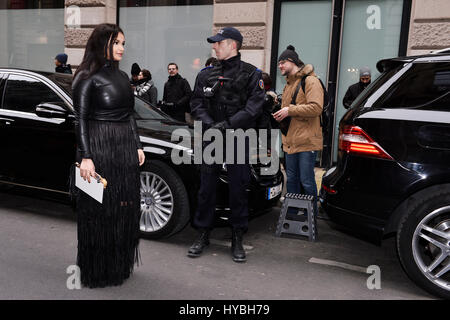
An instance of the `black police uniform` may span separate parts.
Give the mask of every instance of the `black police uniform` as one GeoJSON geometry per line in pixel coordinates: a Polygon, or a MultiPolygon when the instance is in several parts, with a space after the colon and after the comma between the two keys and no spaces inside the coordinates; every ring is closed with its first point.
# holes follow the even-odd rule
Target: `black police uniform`
{"type": "MultiPolygon", "coordinates": [[[[221,67],[209,67],[202,70],[197,77],[191,102],[191,110],[196,120],[203,122],[203,128],[216,127],[220,129],[244,129],[255,128],[258,116],[262,113],[265,95],[261,74],[261,71],[252,65],[242,61],[239,53],[238,55],[226,60],[221,61],[221,67]],[[216,81],[219,72],[223,77],[233,79],[224,83],[211,98],[205,96],[204,88],[211,88],[216,81]]],[[[230,223],[234,229],[247,230],[248,224],[248,198],[245,190],[250,182],[250,167],[248,163],[248,145],[247,143],[246,158],[246,164],[226,164],[227,169],[229,189],[229,200],[231,211],[230,223]]],[[[209,165],[201,164],[201,184],[198,197],[198,206],[192,224],[194,228],[203,229],[211,229],[214,222],[216,199],[216,187],[222,165],[218,164],[209,165]]],[[[234,144],[235,156],[236,159],[236,140],[234,144]]],[[[226,156],[224,151],[224,160],[226,156]]]]}

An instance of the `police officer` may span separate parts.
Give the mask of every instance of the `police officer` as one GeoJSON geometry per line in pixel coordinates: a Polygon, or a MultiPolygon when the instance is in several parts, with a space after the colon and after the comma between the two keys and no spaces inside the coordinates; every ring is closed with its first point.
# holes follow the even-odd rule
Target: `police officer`
{"type": "MultiPolygon", "coordinates": [[[[239,51],[241,47],[243,38],[241,34],[237,29],[230,27],[225,27],[214,36],[207,38],[216,54],[219,63],[204,69],[198,74],[191,102],[191,111],[197,121],[202,121],[204,130],[211,128],[220,129],[224,134],[226,129],[245,129],[255,128],[257,118],[262,112],[265,94],[261,73],[255,66],[242,61],[239,51]]],[[[242,238],[248,227],[248,198],[246,192],[246,188],[250,182],[250,167],[248,161],[248,140],[245,146],[245,164],[236,163],[237,144],[235,140],[232,146],[235,156],[235,161],[226,164],[229,188],[229,200],[231,211],[229,221],[232,227],[232,257],[235,262],[246,262],[246,255],[242,245],[242,238]]],[[[199,235],[188,251],[188,257],[198,257],[209,243],[209,235],[214,223],[216,199],[216,187],[222,165],[218,164],[208,165],[204,163],[201,166],[201,180],[198,198],[198,206],[192,221],[192,226],[199,231],[199,235]]]]}

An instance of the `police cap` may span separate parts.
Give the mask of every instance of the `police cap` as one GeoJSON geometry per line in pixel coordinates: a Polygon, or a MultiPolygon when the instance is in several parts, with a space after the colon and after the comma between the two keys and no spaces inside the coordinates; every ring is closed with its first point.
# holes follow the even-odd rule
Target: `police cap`
{"type": "Polygon", "coordinates": [[[207,42],[212,43],[219,42],[226,39],[232,39],[242,43],[243,39],[242,35],[241,34],[236,28],[230,27],[225,27],[218,31],[219,32],[215,35],[207,38],[207,42]]]}

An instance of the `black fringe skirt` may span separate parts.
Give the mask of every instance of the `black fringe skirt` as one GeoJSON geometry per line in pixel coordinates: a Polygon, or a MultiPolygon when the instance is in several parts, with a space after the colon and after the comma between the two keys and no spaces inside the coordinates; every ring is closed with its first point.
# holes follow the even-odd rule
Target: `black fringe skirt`
{"type": "Polygon", "coordinates": [[[89,121],[89,133],[90,145],[96,172],[107,180],[107,187],[104,192],[102,205],[80,190],[75,196],[78,227],[78,248],[77,263],[81,272],[81,282],[84,286],[92,288],[123,284],[121,283],[132,274],[135,263],[139,264],[139,248],[140,190],[140,175],[136,143],[129,122],[89,121]]]}

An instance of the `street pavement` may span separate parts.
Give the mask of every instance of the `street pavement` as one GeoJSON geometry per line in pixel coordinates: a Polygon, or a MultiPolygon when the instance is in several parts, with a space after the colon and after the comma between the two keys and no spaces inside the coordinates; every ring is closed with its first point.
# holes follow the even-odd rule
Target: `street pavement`
{"type": "Polygon", "coordinates": [[[122,286],[97,289],[67,289],[67,268],[76,263],[77,241],[75,214],[68,205],[21,195],[0,192],[0,299],[168,299],[209,300],[234,299],[268,300],[327,299],[435,299],[416,286],[404,273],[397,259],[394,239],[386,240],[381,247],[353,237],[332,228],[326,220],[318,220],[319,240],[314,242],[288,237],[275,237],[275,230],[280,208],[276,207],[271,212],[250,221],[249,230],[244,239],[247,252],[247,263],[239,264],[232,261],[229,246],[230,233],[228,228],[216,228],[211,235],[212,243],[200,258],[192,259],[185,255],[196,235],[195,231],[189,226],[171,238],[159,240],[141,240],[140,247],[142,263],[122,286]],[[371,274],[364,272],[371,265],[380,266],[380,289],[368,289],[367,283],[371,274]]]}

